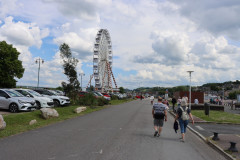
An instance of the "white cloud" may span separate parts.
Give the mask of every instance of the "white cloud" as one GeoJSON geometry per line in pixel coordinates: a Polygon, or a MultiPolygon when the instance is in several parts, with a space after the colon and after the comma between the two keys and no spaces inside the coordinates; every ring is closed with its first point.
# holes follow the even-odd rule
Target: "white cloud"
{"type": "Polygon", "coordinates": [[[229,0],[210,0],[212,1],[204,0],[200,1],[184,0],[170,0],[170,1],[175,3],[179,6],[179,10],[182,15],[188,18],[197,24],[198,24],[199,28],[203,28],[207,30],[217,36],[224,35],[236,40],[239,40],[240,34],[240,26],[239,17],[240,3],[239,1],[229,0]]]}
{"type": "Polygon", "coordinates": [[[3,17],[8,16],[9,13],[13,11],[14,11],[17,6],[18,5],[17,0],[1,0],[0,3],[0,18],[5,18],[3,17]]]}
{"type": "Polygon", "coordinates": [[[43,38],[47,37],[49,33],[48,29],[44,29],[40,30],[40,28],[35,24],[31,23],[17,22],[13,22],[13,17],[8,17],[5,19],[5,23],[0,28],[0,39],[5,40],[16,45],[27,46],[27,47],[34,46],[40,48],[42,43],[42,38],[43,38]]]}
{"type": "MultiPolygon", "coordinates": [[[[71,47],[74,56],[80,60],[77,69],[78,72],[92,73],[92,68],[84,65],[92,64],[93,46],[98,29],[103,28],[108,30],[112,39],[113,51],[113,66],[115,70],[120,71],[114,74],[118,84],[123,87],[134,88],[141,86],[168,86],[185,85],[189,83],[188,69],[187,64],[194,64],[193,84],[200,84],[210,82],[239,79],[239,71],[240,65],[238,61],[240,48],[238,42],[230,44],[229,39],[239,40],[240,31],[238,18],[239,12],[239,2],[235,1],[219,0],[193,2],[189,0],[180,0],[160,1],[150,0],[128,1],[122,0],[118,1],[104,0],[71,0],[67,1],[57,0],[37,0],[35,1],[17,0],[8,1],[4,0],[5,5],[0,7],[1,11],[0,16],[0,40],[6,40],[13,44],[22,53],[20,56],[26,69],[23,79],[20,83],[27,82],[36,84],[37,71],[37,64],[32,64],[34,57],[42,56],[30,52],[28,47],[35,46],[42,49],[47,48],[47,43],[43,48],[43,38],[50,39],[58,46],[65,42],[71,47]],[[28,77],[32,78],[32,82],[28,81],[28,77]],[[11,15],[5,21],[6,15],[11,15]],[[6,8],[7,4],[13,8],[6,8]],[[14,16],[14,20],[10,18],[14,16]]],[[[48,55],[49,59],[42,65],[41,72],[41,83],[46,86],[58,86],[66,77],[62,72],[61,59],[59,56],[59,52],[54,50],[48,55]]]]}

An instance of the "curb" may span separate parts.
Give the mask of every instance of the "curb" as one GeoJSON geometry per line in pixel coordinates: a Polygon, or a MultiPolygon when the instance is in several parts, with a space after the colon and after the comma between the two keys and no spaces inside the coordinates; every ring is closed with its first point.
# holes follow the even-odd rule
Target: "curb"
{"type": "MultiPolygon", "coordinates": [[[[227,153],[221,148],[217,145],[215,144],[210,140],[202,135],[198,132],[188,125],[187,128],[192,132],[195,134],[202,140],[210,146],[221,154],[226,158],[230,160],[235,160],[237,159],[231,156],[231,155],[227,153]]],[[[169,111],[169,112],[173,117],[177,116],[175,114],[169,111]]],[[[206,123],[204,122],[199,122],[202,123],[206,123]]]]}

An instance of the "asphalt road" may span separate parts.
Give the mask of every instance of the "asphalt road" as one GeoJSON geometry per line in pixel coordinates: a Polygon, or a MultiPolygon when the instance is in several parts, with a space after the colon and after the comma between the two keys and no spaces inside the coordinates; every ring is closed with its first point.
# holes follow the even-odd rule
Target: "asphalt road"
{"type": "Polygon", "coordinates": [[[149,100],[137,100],[120,105],[110,107],[106,109],[52,125],[6,138],[0,140],[0,160],[85,160],[178,160],[182,159],[189,160],[193,159],[196,160],[221,160],[226,159],[217,152],[201,140],[195,135],[188,130],[185,143],[179,141],[180,133],[176,134],[173,129],[173,119],[169,114],[168,120],[165,124],[161,136],[157,138],[153,136],[153,121],[151,113],[151,106],[149,100]]]}
{"type": "Polygon", "coordinates": [[[214,135],[213,132],[216,132],[220,134],[239,134],[240,132],[240,125],[230,124],[222,124],[206,123],[195,123],[194,125],[190,124],[191,127],[205,137],[209,137],[214,135]]]}

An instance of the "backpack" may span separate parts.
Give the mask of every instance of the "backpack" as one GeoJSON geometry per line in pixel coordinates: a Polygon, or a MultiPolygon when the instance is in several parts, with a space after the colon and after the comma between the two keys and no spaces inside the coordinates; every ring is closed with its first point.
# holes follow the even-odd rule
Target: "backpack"
{"type": "Polygon", "coordinates": [[[182,115],[181,116],[182,120],[188,120],[189,118],[189,116],[187,112],[188,108],[187,106],[184,111],[182,107],[179,108],[182,110],[182,115]]]}
{"type": "MultiPolygon", "coordinates": [[[[164,109],[154,109],[154,118],[157,119],[164,119],[165,116],[164,109]]],[[[159,105],[157,103],[154,105],[159,105]]]]}

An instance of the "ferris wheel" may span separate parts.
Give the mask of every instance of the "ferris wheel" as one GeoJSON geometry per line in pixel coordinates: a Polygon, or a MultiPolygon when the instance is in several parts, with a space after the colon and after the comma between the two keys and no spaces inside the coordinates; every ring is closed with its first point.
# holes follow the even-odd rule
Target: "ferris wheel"
{"type": "Polygon", "coordinates": [[[112,67],[113,59],[111,39],[108,30],[104,29],[100,29],[97,34],[95,39],[93,59],[93,74],[95,81],[95,90],[99,90],[102,92],[107,92],[111,90],[113,92],[112,82],[112,78],[117,89],[117,85],[114,77],[112,71],[112,67]]]}

